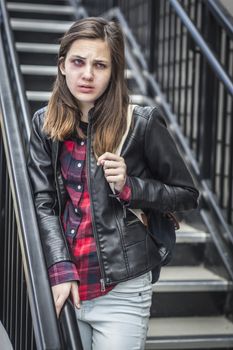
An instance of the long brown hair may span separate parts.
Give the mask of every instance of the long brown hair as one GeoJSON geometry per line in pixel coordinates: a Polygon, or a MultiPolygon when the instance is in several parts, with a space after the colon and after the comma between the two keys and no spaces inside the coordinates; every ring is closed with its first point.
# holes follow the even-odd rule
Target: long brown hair
{"type": "MultiPolygon", "coordinates": [[[[61,60],[65,58],[73,42],[79,39],[99,39],[106,40],[110,48],[112,63],[112,70],[109,84],[103,95],[99,97],[95,104],[93,114],[93,127],[94,131],[93,148],[96,155],[99,156],[107,151],[114,152],[119,144],[126,129],[126,117],[129,98],[124,75],[125,64],[124,41],[122,31],[117,23],[100,18],[92,17],[80,20],[74,23],[61,39],[60,48],[58,56],[58,66],[61,60]]],[[[44,126],[44,131],[54,140],[62,141],[74,132],[78,130],[79,123],[81,119],[81,113],[77,101],[68,89],[65,78],[58,68],[58,72],[51,97],[48,104],[44,126]]]]}

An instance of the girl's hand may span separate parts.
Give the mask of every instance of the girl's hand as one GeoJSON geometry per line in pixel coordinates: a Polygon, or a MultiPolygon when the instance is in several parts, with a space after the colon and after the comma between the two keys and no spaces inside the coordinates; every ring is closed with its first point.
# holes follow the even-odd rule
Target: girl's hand
{"type": "Polygon", "coordinates": [[[52,290],[55,307],[56,309],[57,317],[59,317],[60,313],[61,310],[65,302],[69,296],[70,294],[72,298],[74,303],[77,308],[80,308],[80,301],[78,289],[78,285],[76,281],[71,281],[73,282],[68,282],[59,284],[52,287],[52,290]]]}
{"type": "Polygon", "coordinates": [[[106,152],[98,158],[97,165],[102,165],[104,171],[105,177],[108,183],[113,183],[114,185],[115,191],[116,189],[119,193],[122,190],[125,184],[126,180],[126,165],[124,159],[124,158],[109,152],[106,152]]]}

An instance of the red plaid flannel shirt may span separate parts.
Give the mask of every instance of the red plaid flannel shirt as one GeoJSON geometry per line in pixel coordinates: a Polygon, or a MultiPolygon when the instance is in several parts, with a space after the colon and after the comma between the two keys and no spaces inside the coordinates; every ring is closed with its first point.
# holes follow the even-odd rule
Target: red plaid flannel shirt
{"type": "MultiPolygon", "coordinates": [[[[74,280],[79,280],[79,294],[81,300],[88,300],[105,294],[115,286],[107,287],[105,291],[101,291],[100,280],[101,278],[99,264],[96,249],[96,244],[92,227],[90,207],[90,199],[87,186],[86,169],[86,140],[75,138],[63,142],[60,157],[61,169],[67,191],[69,195],[62,218],[63,227],[71,254],[72,254],[74,263],[67,261],[57,263],[49,268],[49,272],[50,282],[52,286],[58,284],[74,280]]],[[[127,181],[127,183],[119,195],[120,200],[129,201],[130,199],[131,191],[127,181]]],[[[81,127],[85,133],[87,124],[82,122],[81,127]]]]}

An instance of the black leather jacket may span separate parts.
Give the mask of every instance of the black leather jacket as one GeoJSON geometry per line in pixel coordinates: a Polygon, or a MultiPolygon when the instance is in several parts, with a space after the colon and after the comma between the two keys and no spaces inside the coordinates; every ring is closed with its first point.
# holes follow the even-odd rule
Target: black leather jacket
{"type": "MultiPolygon", "coordinates": [[[[169,133],[157,107],[141,107],[137,106],[134,110],[131,128],[122,149],[121,155],[125,158],[132,194],[128,208],[139,208],[147,211],[151,208],[161,212],[173,211],[181,211],[196,208],[197,204],[198,192],[194,187],[192,179],[169,133]]],[[[87,167],[88,187],[90,195],[93,230],[95,236],[102,279],[102,284],[111,284],[138,276],[160,265],[160,257],[155,248],[155,243],[147,229],[140,221],[132,218],[132,214],[118,199],[113,197],[111,190],[104,177],[102,167],[97,165],[91,146],[92,124],[90,115],[88,131],[87,154],[87,167]]],[[[49,267],[55,263],[66,260],[72,261],[60,219],[67,197],[60,169],[59,158],[59,151],[61,143],[51,141],[42,130],[44,119],[45,109],[40,109],[33,118],[28,163],[28,168],[33,190],[36,209],[47,266],[49,267]]]]}

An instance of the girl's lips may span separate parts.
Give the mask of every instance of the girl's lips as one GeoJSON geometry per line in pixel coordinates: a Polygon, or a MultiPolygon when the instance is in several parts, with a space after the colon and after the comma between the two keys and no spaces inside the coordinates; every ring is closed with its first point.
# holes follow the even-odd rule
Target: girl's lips
{"type": "Polygon", "coordinates": [[[79,88],[78,89],[80,92],[87,93],[93,92],[94,88],[95,87],[89,86],[81,85],[77,87],[79,88]]]}

